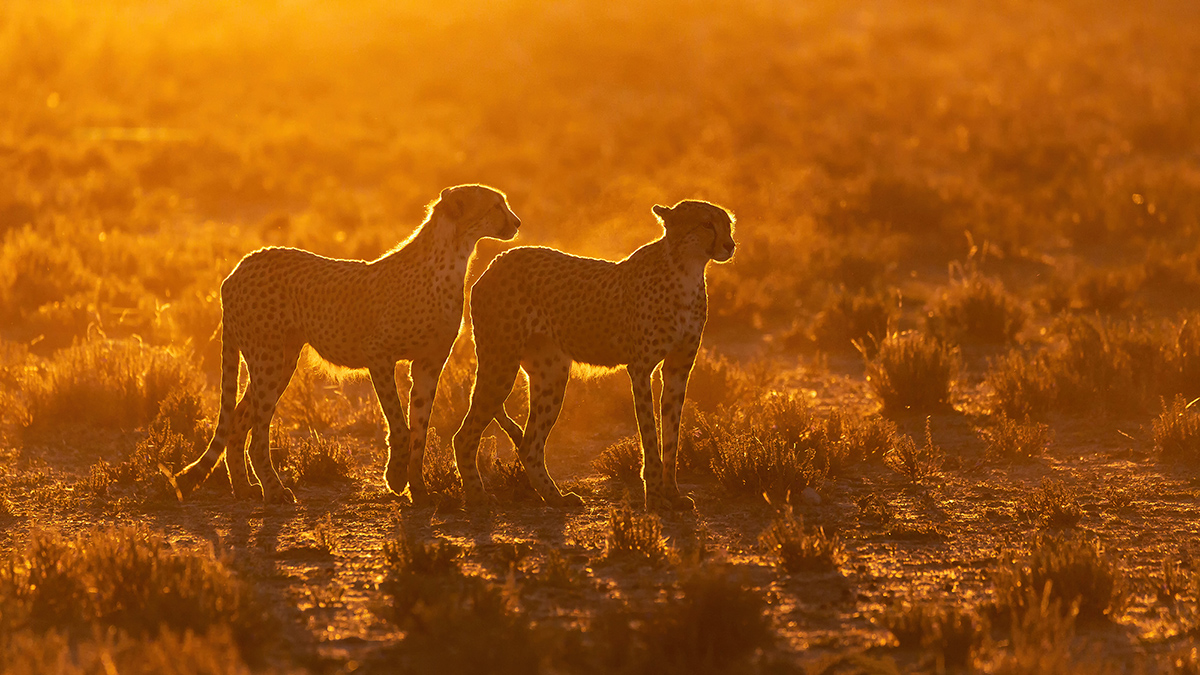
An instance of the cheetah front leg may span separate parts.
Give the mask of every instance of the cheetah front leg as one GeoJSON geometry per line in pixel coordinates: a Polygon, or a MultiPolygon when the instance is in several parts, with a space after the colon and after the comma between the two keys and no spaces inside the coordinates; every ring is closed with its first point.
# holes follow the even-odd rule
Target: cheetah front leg
{"type": "Polygon", "coordinates": [[[570,378],[571,358],[561,353],[546,353],[536,355],[523,364],[529,377],[529,414],[518,456],[533,486],[545,503],[557,506],[582,506],[584,502],[581,497],[572,492],[563,493],[548,474],[545,462],[545,445],[549,434],[561,412],[566,388],[570,378]]]}
{"type": "Polygon", "coordinates": [[[411,493],[414,505],[428,503],[428,495],[423,478],[423,460],[427,437],[428,425],[440,375],[445,363],[446,357],[413,360],[411,370],[411,384],[409,408],[409,434],[408,473],[411,493]]]}
{"type": "Polygon", "coordinates": [[[661,402],[661,424],[664,495],[670,506],[676,509],[693,509],[695,505],[691,498],[680,493],[676,479],[677,457],[679,435],[682,411],[689,376],[698,350],[694,347],[687,350],[669,353],[662,365],[663,387],[661,402]]]}
{"type": "Polygon", "coordinates": [[[639,436],[643,452],[643,479],[645,490],[646,507],[650,509],[670,508],[671,503],[665,492],[663,484],[663,464],[659,451],[658,436],[653,409],[653,402],[651,378],[655,364],[630,364],[627,369],[631,381],[639,436]]]}
{"type": "Polygon", "coordinates": [[[388,364],[380,364],[369,368],[370,377],[387,424],[387,442],[389,451],[385,474],[385,481],[390,491],[396,494],[402,493],[408,484],[409,430],[402,403],[399,398],[395,378],[395,362],[388,364]]]}

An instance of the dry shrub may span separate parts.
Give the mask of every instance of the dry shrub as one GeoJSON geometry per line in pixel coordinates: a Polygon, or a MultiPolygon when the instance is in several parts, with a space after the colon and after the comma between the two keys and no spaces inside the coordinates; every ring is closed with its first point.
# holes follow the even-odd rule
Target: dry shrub
{"type": "Polygon", "coordinates": [[[897,442],[895,424],[877,415],[857,416],[835,410],[821,416],[801,396],[771,393],[742,409],[715,415],[697,415],[695,426],[690,429],[681,445],[679,460],[681,467],[702,473],[711,473],[732,492],[757,496],[765,492],[776,501],[786,500],[789,490],[795,497],[806,487],[818,485],[825,477],[842,475],[854,464],[865,461],[879,461],[897,442]]]}
{"type": "Polygon", "coordinates": [[[639,439],[635,437],[626,437],[606,447],[592,463],[593,468],[603,475],[629,485],[641,485],[642,461],[642,451],[639,439]]]}
{"type": "Polygon", "coordinates": [[[745,585],[724,566],[704,566],[681,581],[677,590],[670,593],[669,600],[656,606],[655,611],[645,620],[641,633],[643,652],[634,658],[644,664],[634,672],[690,673],[721,673],[740,672],[763,650],[771,646],[775,640],[767,603],[761,595],[745,585]]]}
{"type": "Polygon", "coordinates": [[[1117,564],[1102,551],[1098,540],[1087,540],[1080,535],[1040,535],[1030,553],[1019,558],[1010,554],[1004,557],[993,575],[994,591],[993,601],[997,619],[1012,617],[1018,619],[1047,599],[1042,594],[1048,594],[1051,602],[1055,601],[1062,615],[1077,613],[1080,618],[1091,620],[1114,619],[1120,615],[1128,596],[1124,575],[1117,564]]]}
{"type": "Polygon", "coordinates": [[[944,460],[944,455],[940,447],[933,444],[931,435],[930,418],[926,417],[925,442],[923,446],[918,446],[909,435],[902,435],[894,446],[884,457],[884,462],[888,467],[911,483],[915,484],[938,475],[944,460]]]}
{"type": "Polygon", "coordinates": [[[893,412],[906,411],[918,412],[946,408],[950,403],[951,390],[959,369],[960,358],[958,349],[936,338],[914,331],[907,331],[900,333],[890,333],[879,343],[875,356],[867,360],[867,378],[873,389],[883,402],[885,409],[893,412]]]}
{"type": "Polygon", "coordinates": [[[1189,403],[1181,396],[1177,395],[1169,406],[1163,401],[1163,412],[1152,421],[1152,433],[1155,444],[1163,458],[1169,460],[1195,461],[1200,455],[1200,412],[1194,408],[1195,401],[1189,403]]]}
{"type": "Polygon", "coordinates": [[[985,642],[989,629],[988,621],[973,611],[963,609],[958,606],[934,601],[924,601],[913,603],[897,601],[884,616],[883,622],[903,649],[920,649],[925,651],[936,672],[956,671],[967,668],[971,664],[985,642]]]}
{"type": "Polygon", "coordinates": [[[339,440],[313,433],[289,447],[285,461],[280,463],[296,482],[317,485],[325,485],[351,481],[353,473],[353,458],[339,440]]]}
{"type": "Polygon", "coordinates": [[[109,428],[135,429],[154,419],[163,403],[173,394],[184,397],[194,395],[200,386],[198,374],[187,358],[167,349],[149,346],[135,340],[122,341],[94,338],[56,353],[37,377],[28,380],[25,393],[27,415],[25,426],[27,433],[42,434],[56,430],[65,422],[109,428]]]}
{"type": "Polygon", "coordinates": [[[660,517],[653,513],[636,513],[626,506],[610,510],[603,560],[607,562],[632,561],[639,564],[659,566],[667,562],[671,556],[671,552],[662,533],[660,517]]]}
{"type": "Polygon", "coordinates": [[[1008,607],[1003,619],[1009,626],[1008,649],[999,655],[991,672],[1003,675],[1023,675],[1034,673],[1041,675],[1088,675],[1102,671],[1098,664],[1084,658],[1074,647],[1075,629],[1078,607],[1073,603],[1067,603],[1048,586],[1039,591],[1025,588],[1023,598],[1017,603],[1008,607]]]}
{"type": "Polygon", "coordinates": [[[166,672],[175,675],[249,675],[256,672],[273,672],[259,667],[251,668],[242,657],[237,643],[227,627],[215,627],[203,632],[177,632],[167,629],[147,637],[135,638],[123,633],[111,633],[74,639],[55,631],[39,634],[31,632],[18,633],[8,641],[4,648],[6,660],[2,671],[7,675],[41,675],[47,673],[62,675],[87,675],[113,672],[130,675],[159,675],[166,672]]]}
{"type": "Polygon", "coordinates": [[[1002,343],[1011,341],[1025,324],[1027,313],[1021,303],[1007,291],[999,280],[984,276],[975,266],[970,264],[965,268],[960,265],[952,268],[950,285],[940,291],[927,314],[928,327],[931,333],[944,339],[959,342],[1002,343]]]}
{"type": "Polygon", "coordinates": [[[1013,419],[1001,412],[986,426],[977,429],[977,433],[984,443],[987,455],[994,460],[1023,462],[1042,456],[1052,437],[1048,425],[1033,422],[1027,414],[1023,423],[1013,419]]]}
{"type": "Polygon", "coordinates": [[[1195,313],[1187,312],[1173,321],[1132,323],[1089,318],[1071,317],[1058,322],[1055,329],[1060,345],[1031,354],[1012,352],[991,362],[987,379],[997,409],[1014,418],[1043,415],[1052,410],[1126,415],[1147,409],[1161,398],[1180,395],[1191,399],[1200,394],[1200,321],[1195,313]]]}
{"type": "Polygon", "coordinates": [[[826,536],[823,529],[818,527],[810,531],[805,530],[802,517],[796,516],[789,505],[780,512],[760,538],[761,543],[775,560],[778,567],[788,574],[829,572],[837,570],[843,560],[844,549],[841,541],[836,535],[826,536]]]}
{"type": "Polygon", "coordinates": [[[734,495],[757,497],[764,495],[776,503],[788,503],[793,497],[798,499],[804,488],[819,486],[828,470],[815,462],[816,452],[810,449],[799,449],[776,437],[764,440],[748,434],[733,437],[719,447],[713,462],[714,473],[722,488],[734,495]]]}
{"type": "Polygon", "coordinates": [[[0,567],[0,643],[8,644],[22,633],[43,636],[55,632],[73,639],[86,639],[111,629],[141,641],[167,632],[176,636],[189,632],[203,636],[214,630],[229,631],[241,657],[252,663],[260,663],[274,640],[276,625],[249,587],[237,579],[227,567],[210,555],[173,551],[162,536],[133,528],[98,530],[71,540],[53,532],[35,530],[7,564],[0,567]]]}
{"type": "Polygon", "coordinates": [[[540,633],[522,611],[515,606],[512,589],[499,587],[478,576],[466,575],[460,567],[461,548],[444,541],[419,542],[409,535],[401,534],[398,538],[386,542],[383,550],[387,573],[381,589],[390,600],[389,618],[406,633],[397,648],[403,655],[404,670],[411,672],[493,672],[534,673],[543,658],[540,633]]]}
{"type": "Polygon", "coordinates": [[[1043,527],[1060,529],[1075,527],[1084,515],[1074,490],[1061,481],[1046,478],[1040,487],[1027,493],[1024,514],[1037,522],[1043,527]]]}

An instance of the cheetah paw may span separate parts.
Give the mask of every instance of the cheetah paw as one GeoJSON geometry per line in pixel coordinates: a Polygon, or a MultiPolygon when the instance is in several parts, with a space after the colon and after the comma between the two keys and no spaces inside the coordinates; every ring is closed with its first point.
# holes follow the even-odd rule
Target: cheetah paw
{"type": "Polygon", "coordinates": [[[387,486],[391,492],[397,495],[402,494],[408,485],[407,467],[402,467],[398,469],[394,470],[389,467],[385,474],[385,479],[387,486]]]}
{"type": "Polygon", "coordinates": [[[666,495],[659,493],[652,493],[647,495],[646,502],[646,509],[654,511],[680,511],[695,510],[695,505],[694,500],[689,496],[677,493],[673,495],[666,495]]]}
{"type": "Polygon", "coordinates": [[[263,500],[265,504],[296,504],[296,499],[293,491],[286,487],[280,485],[278,490],[264,491],[264,496],[263,500]]]}
{"type": "Polygon", "coordinates": [[[241,484],[232,484],[233,497],[237,500],[241,500],[264,501],[264,493],[261,484],[252,484],[248,482],[241,484]]]}

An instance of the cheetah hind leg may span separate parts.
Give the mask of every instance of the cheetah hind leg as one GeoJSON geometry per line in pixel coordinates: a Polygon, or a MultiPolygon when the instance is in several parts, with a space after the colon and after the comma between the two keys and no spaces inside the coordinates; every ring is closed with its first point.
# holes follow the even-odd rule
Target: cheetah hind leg
{"type": "Polygon", "coordinates": [[[252,400],[249,388],[235,409],[233,429],[225,456],[226,470],[235,499],[261,501],[263,497],[261,484],[251,482],[247,463],[246,444],[250,420],[249,405],[252,400]]]}

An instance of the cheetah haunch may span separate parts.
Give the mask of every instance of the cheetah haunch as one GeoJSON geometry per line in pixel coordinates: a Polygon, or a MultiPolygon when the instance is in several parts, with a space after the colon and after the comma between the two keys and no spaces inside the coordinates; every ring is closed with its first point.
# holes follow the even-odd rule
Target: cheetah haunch
{"type": "Polygon", "coordinates": [[[665,229],[665,235],[619,262],[578,257],[543,247],[516,247],[495,259],[472,289],[471,309],[477,357],[477,371],[469,411],[454,439],[456,462],[469,504],[488,500],[476,463],[481,433],[493,418],[514,427],[502,409],[521,367],[529,377],[529,417],[523,434],[509,433],[520,441],[517,453],[535,489],[547,504],[579,505],[583,501],[574,493],[562,493],[547,473],[544,458],[545,441],[560,412],[573,361],[604,367],[626,366],[634,393],[636,415],[643,453],[643,476],[648,507],[692,508],[693,500],[680,494],[676,481],[676,456],[682,404],[707,317],[705,272],[708,261],[725,262],[733,256],[733,214],[708,202],[687,200],[670,207],[654,206],[653,211],[665,229]],[[651,375],[661,362],[664,382],[661,400],[662,456],[652,408],[651,375]]]}
{"type": "Polygon", "coordinates": [[[294,502],[294,494],[282,485],[268,451],[269,428],[277,402],[290,381],[305,343],[325,360],[338,366],[368,370],[387,423],[389,454],[385,478],[390,489],[399,494],[409,483],[414,502],[427,496],[421,472],[429,418],[439,377],[462,321],[465,270],[480,238],[513,239],[521,225],[501,192],[474,184],[444,189],[417,231],[405,242],[373,262],[331,259],[293,248],[264,248],[245,257],[222,284],[222,359],[221,404],[216,430],[206,452],[174,478],[181,495],[186,495],[207,478],[223,454],[235,496],[258,496],[258,488],[250,483],[246,463],[246,433],[250,432],[249,457],[265,503],[294,502]],[[395,366],[399,360],[411,360],[411,391],[407,421],[396,389],[395,366]],[[245,394],[237,401],[239,357],[245,358],[250,378],[245,394]]]}

